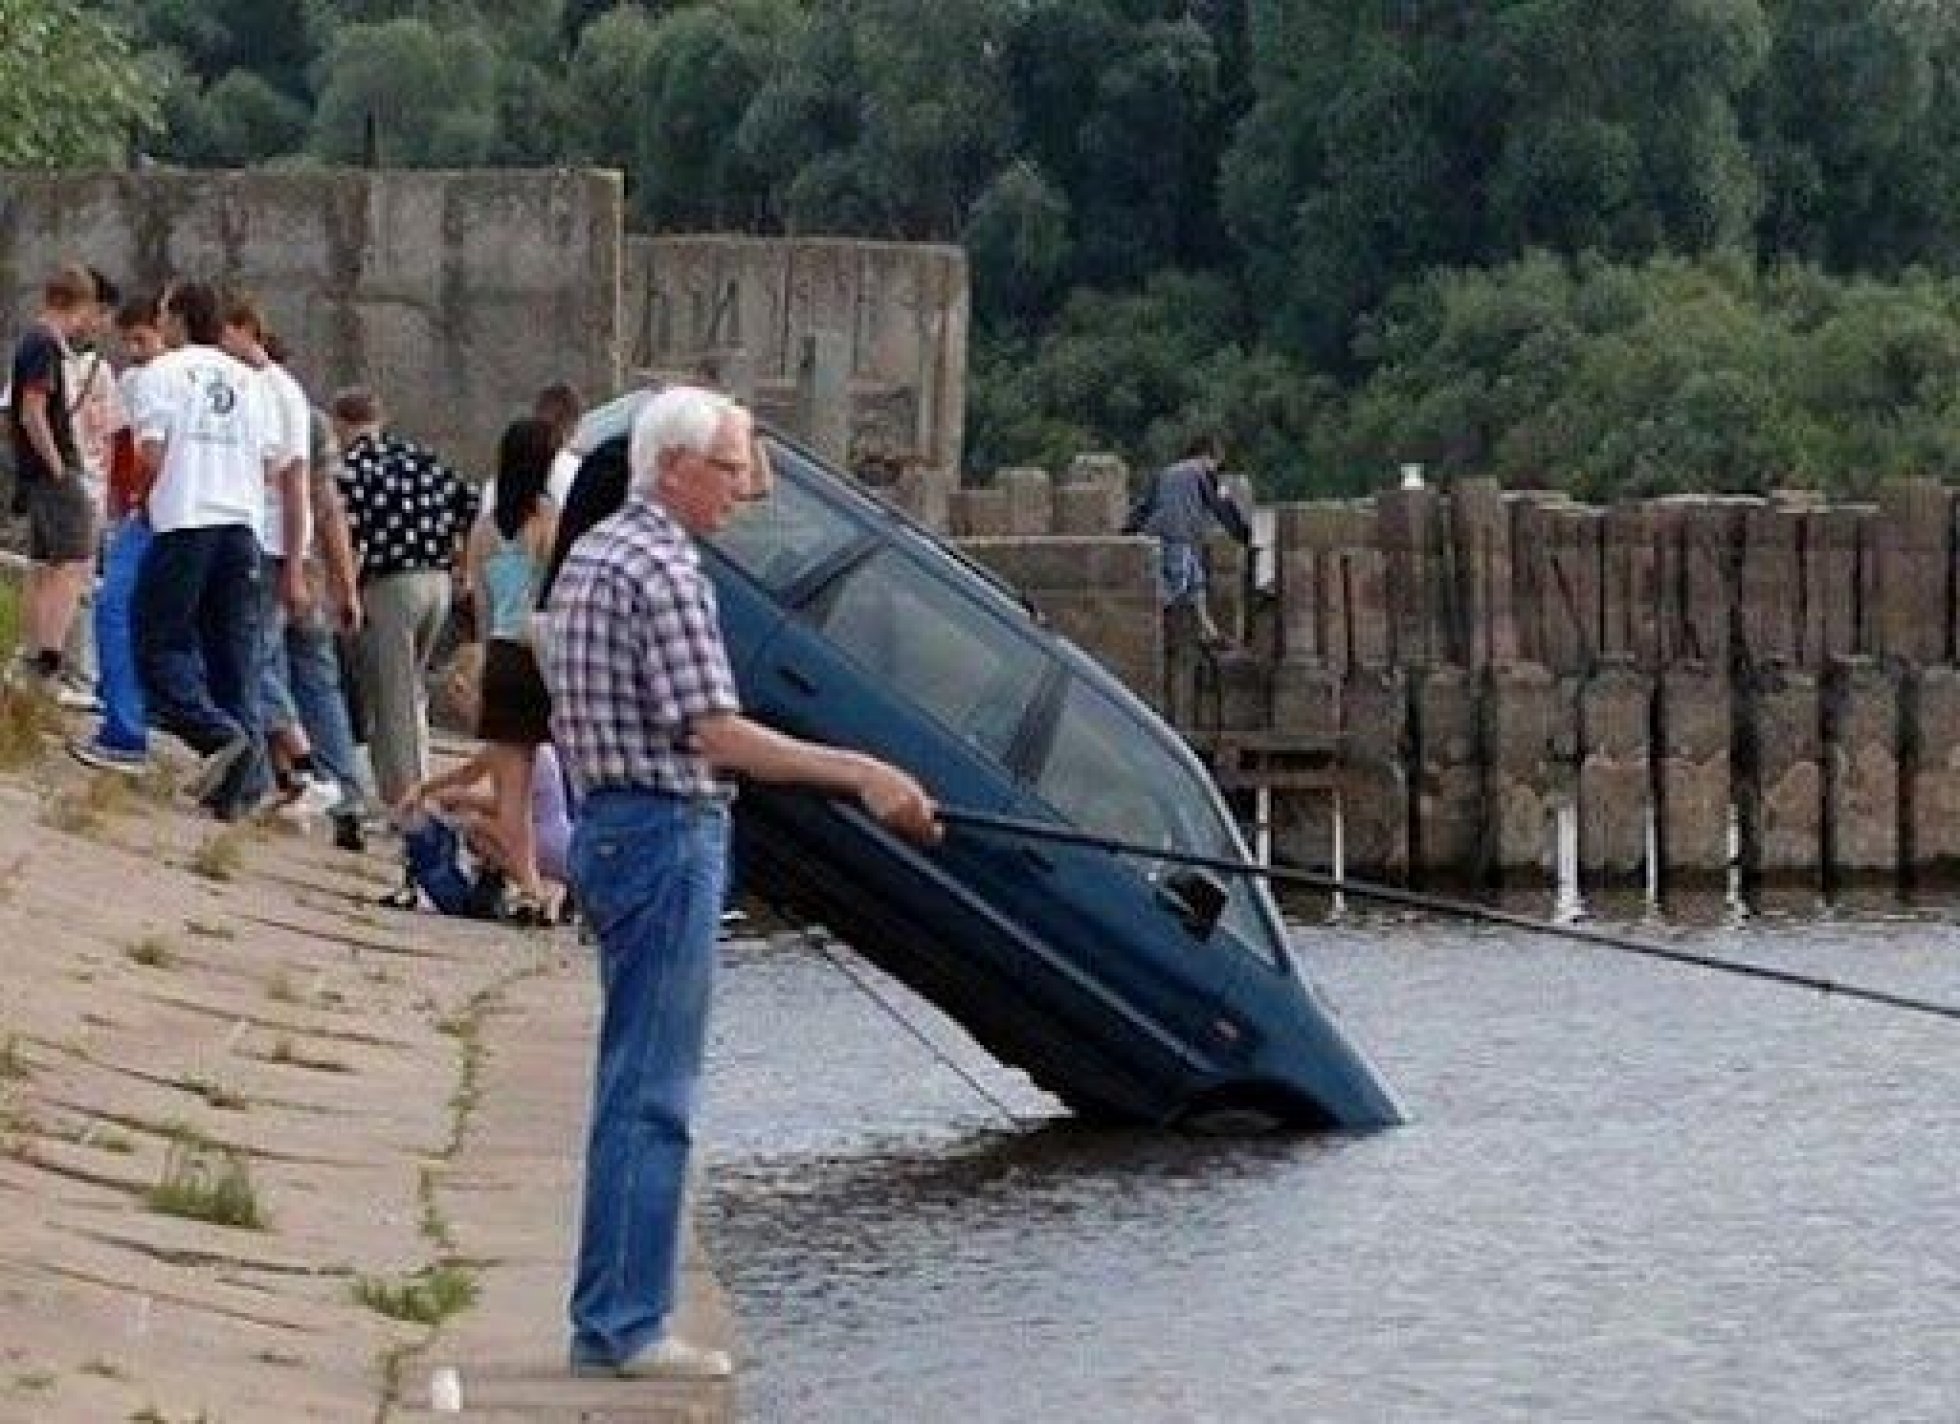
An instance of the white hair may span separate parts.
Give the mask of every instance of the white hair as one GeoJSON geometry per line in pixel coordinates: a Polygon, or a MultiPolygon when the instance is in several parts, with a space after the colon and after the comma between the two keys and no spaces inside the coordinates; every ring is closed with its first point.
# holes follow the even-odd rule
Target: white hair
{"type": "Polygon", "coordinates": [[[632,424],[629,447],[630,482],[636,490],[651,493],[658,475],[660,457],[670,451],[683,450],[703,454],[710,450],[723,420],[738,407],[728,397],[699,387],[675,386],[660,391],[642,405],[632,424]]]}

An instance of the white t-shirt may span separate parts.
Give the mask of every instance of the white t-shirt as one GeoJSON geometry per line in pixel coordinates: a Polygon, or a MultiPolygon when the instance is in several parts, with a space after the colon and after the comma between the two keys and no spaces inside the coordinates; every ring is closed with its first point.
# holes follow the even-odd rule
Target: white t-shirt
{"type": "Polygon", "coordinates": [[[159,534],[187,528],[245,525],[262,539],[266,504],[266,461],[285,458],[275,418],[270,414],[266,383],[248,366],[213,346],[191,345],[163,354],[146,369],[135,425],[139,441],[162,441],[165,452],[148,505],[152,525],[159,534]]]}
{"type": "MultiPolygon", "coordinates": [[[[266,391],[267,409],[276,433],[282,463],[296,457],[304,461],[310,449],[311,408],[307,396],[295,378],[277,363],[269,362],[257,371],[266,391]]],[[[279,485],[269,479],[266,486],[265,521],[260,544],[267,556],[284,557],[283,500],[279,485]]],[[[310,547],[313,524],[310,502],[303,516],[302,558],[310,547]]],[[[306,487],[302,478],[301,491],[304,500],[306,487]]]]}

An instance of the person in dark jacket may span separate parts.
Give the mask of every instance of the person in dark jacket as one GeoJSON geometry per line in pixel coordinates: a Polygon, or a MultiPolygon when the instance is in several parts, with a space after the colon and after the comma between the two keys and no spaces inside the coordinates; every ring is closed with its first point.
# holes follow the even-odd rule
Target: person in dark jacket
{"type": "Polygon", "coordinates": [[[1160,594],[1163,607],[1187,606],[1193,610],[1202,640],[1211,647],[1228,641],[1212,620],[1206,604],[1207,577],[1202,542],[1213,527],[1220,527],[1241,544],[1250,543],[1250,527],[1246,516],[1223,488],[1221,476],[1221,448],[1216,436],[1205,435],[1191,441],[1182,458],[1152,475],[1126,518],[1122,533],[1154,535],[1160,542],[1160,594]]]}

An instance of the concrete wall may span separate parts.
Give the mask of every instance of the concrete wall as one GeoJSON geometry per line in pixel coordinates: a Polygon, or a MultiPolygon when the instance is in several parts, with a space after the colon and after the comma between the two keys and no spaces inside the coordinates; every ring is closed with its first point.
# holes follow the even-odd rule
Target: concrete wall
{"type": "Polygon", "coordinates": [[[684,374],[711,360],[731,387],[753,395],[765,417],[815,436],[799,406],[798,387],[808,385],[825,354],[814,339],[835,336],[850,408],[838,454],[854,467],[868,459],[915,462],[934,475],[943,492],[955,487],[960,466],[969,303],[966,255],[958,247],[820,238],[767,239],[732,235],[659,236],[628,238],[624,268],[625,356],[630,368],[684,374]]]}
{"type": "Polygon", "coordinates": [[[955,496],[951,517],[1008,577],[1026,579],[1038,602],[1066,584],[1067,630],[1164,707],[1198,741],[1248,730],[1322,745],[1336,726],[1349,871],[1364,876],[1479,884],[1543,881],[1551,865],[1556,815],[1573,805],[1580,876],[1589,883],[1719,884],[1732,873],[1767,886],[1960,879],[1955,739],[1960,738],[1960,503],[1937,481],[1895,481],[1871,504],[1827,505],[1813,496],[1672,498],[1600,508],[1481,482],[1272,509],[1271,581],[1247,587],[1237,546],[1213,546],[1214,613],[1240,644],[1224,655],[1187,646],[1150,612],[1148,565],[1105,568],[1081,557],[1082,531],[1120,518],[1120,501],[1073,469],[1063,480],[1019,468],[955,496]],[[1149,663],[1147,636],[1160,639],[1161,662],[1149,663]]]}
{"type": "Polygon", "coordinates": [[[293,367],[316,400],[357,379],[377,386],[398,424],[475,473],[488,469],[502,420],[527,408],[538,386],[568,379],[592,397],[615,391],[620,381],[621,181],[615,173],[557,170],[497,172],[154,173],[46,176],[9,173],[0,182],[0,284],[8,338],[20,318],[31,314],[39,281],[61,259],[87,260],[132,289],[156,289],[170,276],[194,276],[253,290],[293,349],[293,367]]]}

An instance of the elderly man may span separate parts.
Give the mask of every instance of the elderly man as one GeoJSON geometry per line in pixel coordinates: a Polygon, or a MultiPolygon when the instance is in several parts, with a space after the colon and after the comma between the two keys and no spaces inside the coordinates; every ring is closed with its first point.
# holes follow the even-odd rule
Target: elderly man
{"type": "Polygon", "coordinates": [[[546,617],[545,661],[557,746],[582,800],[570,857],[574,888],[598,935],[603,1003],[577,1265],[570,1306],[572,1369],[581,1374],[722,1376],[729,1358],[672,1336],[686,1174],[726,872],[731,774],[854,794],[877,819],[922,844],[939,838],[936,806],[911,776],[869,756],[798,741],[742,717],[712,592],[689,537],[721,529],[756,482],[748,412],[720,395],[682,386],[652,397],[635,420],[628,449],[632,489],[623,507],[580,539],[562,567],[546,617]]]}

